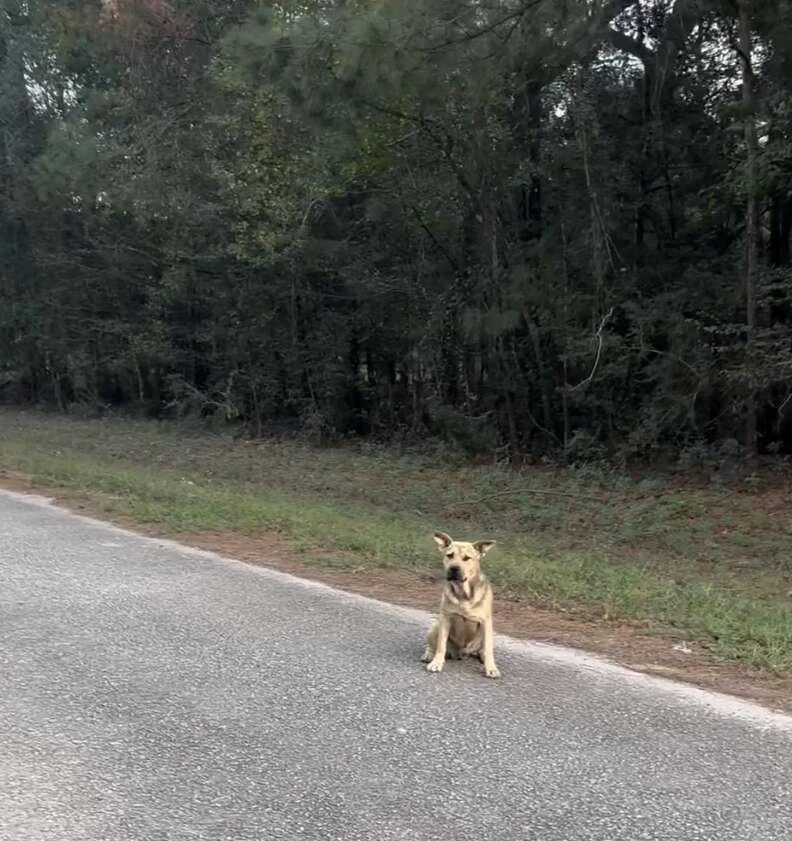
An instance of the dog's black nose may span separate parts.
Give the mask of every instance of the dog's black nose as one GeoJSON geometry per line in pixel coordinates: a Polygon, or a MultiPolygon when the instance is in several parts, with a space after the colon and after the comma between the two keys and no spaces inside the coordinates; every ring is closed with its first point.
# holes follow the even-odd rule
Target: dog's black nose
{"type": "Polygon", "coordinates": [[[447,580],[452,581],[457,581],[461,579],[461,570],[459,566],[454,565],[449,567],[446,574],[447,580]]]}

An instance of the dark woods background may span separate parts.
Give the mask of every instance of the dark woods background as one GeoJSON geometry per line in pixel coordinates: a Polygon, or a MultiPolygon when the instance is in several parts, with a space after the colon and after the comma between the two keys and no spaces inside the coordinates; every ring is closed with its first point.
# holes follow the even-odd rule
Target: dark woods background
{"type": "Polygon", "coordinates": [[[116,407],[158,416],[201,413],[244,422],[253,435],[272,429],[302,429],[322,439],[350,435],[438,437],[471,454],[646,458],[696,450],[787,452],[792,448],[792,364],[790,242],[792,223],[792,4],[784,0],[335,0],[282,4],[239,0],[4,0],[0,21],[0,399],[100,412],[116,407]]]}

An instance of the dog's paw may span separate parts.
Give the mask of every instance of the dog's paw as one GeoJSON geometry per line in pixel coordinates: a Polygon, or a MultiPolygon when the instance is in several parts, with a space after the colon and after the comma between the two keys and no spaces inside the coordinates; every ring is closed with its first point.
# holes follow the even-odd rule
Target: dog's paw
{"type": "Polygon", "coordinates": [[[427,651],[426,650],[420,659],[420,662],[424,663],[428,663],[432,660],[432,656],[431,652],[427,651]]]}
{"type": "Polygon", "coordinates": [[[498,678],[502,675],[497,667],[494,663],[490,666],[485,666],[484,672],[487,677],[492,678],[498,678]]]}
{"type": "Polygon", "coordinates": [[[442,660],[433,659],[427,664],[426,669],[431,672],[442,672],[444,665],[444,661],[442,660]]]}

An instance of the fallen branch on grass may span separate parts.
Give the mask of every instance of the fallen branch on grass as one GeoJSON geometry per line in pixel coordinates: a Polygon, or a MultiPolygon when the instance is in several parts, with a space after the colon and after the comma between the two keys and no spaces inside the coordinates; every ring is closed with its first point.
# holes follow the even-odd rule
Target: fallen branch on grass
{"type": "Polygon", "coordinates": [[[494,492],[473,500],[466,500],[456,504],[462,505],[469,504],[480,504],[487,501],[505,496],[523,494],[530,494],[556,496],[574,499],[603,502],[607,501],[601,497],[587,494],[578,494],[562,491],[543,489],[521,488],[517,489],[507,489],[494,492]]]}

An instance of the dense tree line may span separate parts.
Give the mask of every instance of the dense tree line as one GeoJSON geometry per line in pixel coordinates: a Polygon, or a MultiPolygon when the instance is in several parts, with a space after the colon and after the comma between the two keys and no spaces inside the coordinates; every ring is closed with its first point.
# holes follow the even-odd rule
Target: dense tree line
{"type": "Polygon", "coordinates": [[[0,17],[0,399],[103,410],[113,406],[159,415],[199,412],[245,421],[253,434],[284,424],[320,435],[438,435],[469,451],[583,456],[616,451],[636,458],[703,445],[775,452],[792,446],[792,364],[790,242],[792,223],[792,4],[784,0],[317,0],[284,4],[252,0],[5,0],[0,17]]]}

